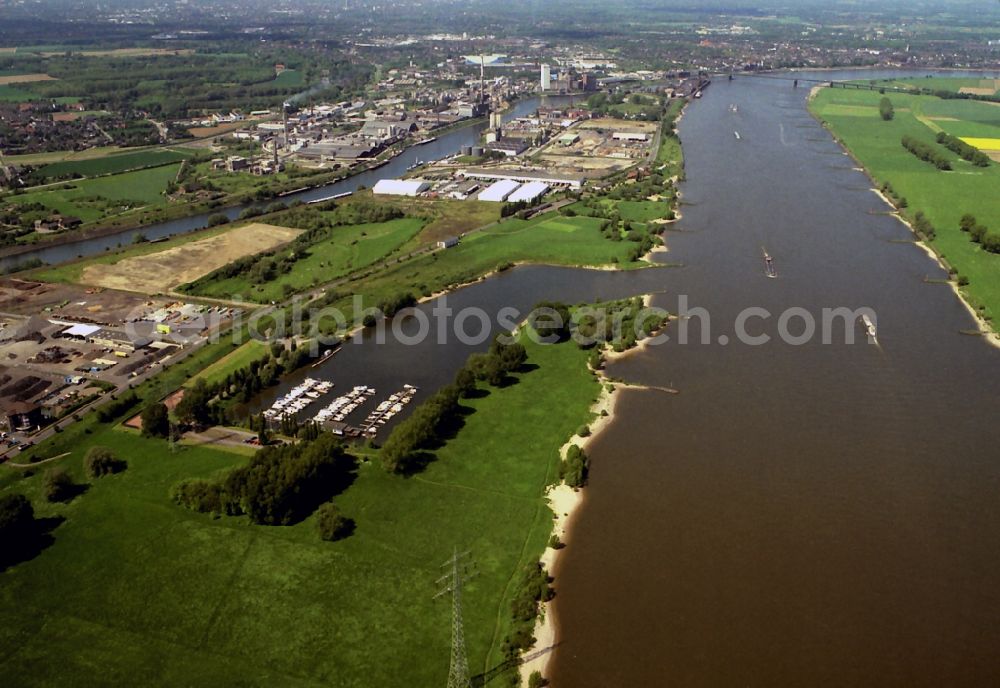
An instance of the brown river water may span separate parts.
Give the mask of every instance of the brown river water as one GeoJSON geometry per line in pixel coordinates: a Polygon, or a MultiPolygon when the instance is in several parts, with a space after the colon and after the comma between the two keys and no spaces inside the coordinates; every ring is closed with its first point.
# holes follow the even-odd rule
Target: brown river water
{"type": "MultiPolygon", "coordinates": [[[[886,210],[866,178],[804,109],[808,86],[794,89],[789,80],[719,79],[689,109],[680,127],[687,162],[684,219],[668,236],[669,260],[687,267],[661,271],[663,294],[653,301],[675,312],[680,294],[711,314],[711,344],[677,344],[678,326],[671,325],[672,340],[612,364],[609,374],[635,383],[676,387],[680,395],[634,389],[620,393],[615,422],[593,443],[590,485],[555,574],[559,642],[549,667],[555,688],[627,686],[997,686],[1000,674],[1000,350],[960,331],[976,325],[949,287],[924,281],[945,275],[920,248],[898,242],[912,237],[886,210]],[[777,314],[801,306],[820,320],[821,308],[874,308],[880,342],[868,344],[858,323],[855,345],[845,344],[842,325],[834,344],[778,342],[777,314]],[[774,316],[747,328],[775,339],[762,347],[734,342],[734,320],[747,307],[766,307],[774,316]],[[779,278],[766,279],[762,257],[763,248],[774,257],[779,278]]],[[[699,319],[690,319],[691,340],[700,341],[699,319]]]]}

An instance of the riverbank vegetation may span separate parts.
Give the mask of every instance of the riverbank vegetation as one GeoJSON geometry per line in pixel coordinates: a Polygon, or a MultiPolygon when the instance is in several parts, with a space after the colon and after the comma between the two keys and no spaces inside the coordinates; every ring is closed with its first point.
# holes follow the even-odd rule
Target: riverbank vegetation
{"type": "Polygon", "coordinates": [[[682,146],[676,131],[677,120],[682,113],[687,101],[683,98],[676,98],[671,100],[666,109],[661,127],[661,134],[660,145],[656,158],[656,171],[668,178],[684,179],[684,164],[682,146]]]}
{"type": "MultiPolygon", "coordinates": [[[[946,261],[968,300],[980,314],[989,320],[1000,314],[1000,257],[986,249],[993,244],[976,239],[1000,232],[1000,227],[990,227],[992,218],[1000,217],[1000,165],[982,159],[994,154],[987,150],[977,151],[982,155],[970,155],[963,145],[958,151],[953,139],[972,146],[978,140],[1000,139],[1000,108],[979,99],[893,93],[894,120],[883,122],[878,113],[879,93],[874,91],[822,88],[811,101],[810,109],[830,128],[893,201],[900,213],[928,238],[929,245],[946,261]],[[953,171],[943,171],[922,161],[899,144],[903,137],[919,142],[922,148],[932,147],[934,157],[942,159],[953,171]],[[962,216],[968,214],[980,219],[963,232],[962,216]],[[985,229],[971,231],[977,224],[985,229]]],[[[942,91],[943,83],[934,83],[935,88],[942,91]]],[[[958,94],[957,83],[951,91],[958,94]]]]}
{"type": "Polygon", "coordinates": [[[41,681],[99,680],[92,656],[101,654],[100,676],[113,671],[150,685],[173,685],[192,673],[221,683],[365,686],[392,683],[403,674],[414,686],[443,683],[448,669],[451,606],[433,600],[429,590],[456,546],[471,549],[480,575],[465,591],[465,632],[473,674],[502,665],[534,621],[526,621],[545,574],[530,575],[549,538],[552,518],[542,493],[559,475],[559,448],[581,423],[587,423],[600,386],[585,366],[586,352],[570,344],[543,346],[525,342],[528,368],[514,372],[510,383],[460,400],[462,427],[433,451],[434,461],[410,480],[384,471],[377,462],[362,461],[347,489],[334,498],[340,517],[353,519],[353,529],[320,511],[288,517],[280,489],[262,510],[240,502],[239,515],[217,518],[173,504],[170,494],[179,481],[193,479],[219,486],[236,474],[244,488],[285,461],[277,457],[247,459],[234,453],[146,438],[115,425],[92,425],[52,451],[76,483],[85,482],[84,455],[98,446],[128,461],[128,470],[92,481],[87,491],[67,504],[45,501],[42,478],[0,465],[0,487],[26,497],[34,519],[63,519],[45,550],[8,570],[0,595],[5,637],[17,639],[18,651],[4,654],[0,664],[7,674],[22,675],[29,669],[41,681]],[[57,651],[62,661],[38,666],[31,657],[57,651]],[[152,668],[151,654],[172,661],[152,668]],[[281,527],[253,525],[254,521],[291,523],[281,527]],[[99,577],[101,585],[79,585],[99,577]]]}
{"type": "MultiPolygon", "coordinates": [[[[513,678],[518,652],[529,645],[539,603],[551,596],[548,575],[537,563],[551,537],[552,515],[544,497],[546,488],[562,479],[578,486],[586,482],[586,455],[562,461],[560,447],[594,420],[591,408],[602,388],[590,365],[595,351],[569,343],[545,346],[523,339],[470,358],[453,383],[438,391],[401,423],[382,448],[359,444],[346,450],[314,426],[289,445],[269,447],[253,455],[177,438],[177,426],[229,421],[226,411],[296,364],[287,362],[294,349],[211,343],[115,401],[101,423],[92,414],[21,456],[23,462],[47,460],[85,490],[68,502],[48,502],[43,475],[0,465],[0,490],[25,495],[38,517],[61,523],[40,555],[32,555],[10,570],[0,595],[6,637],[17,639],[19,650],[0,657],[0,669],[20,676],[31,669],[40,681],[95,680],[94,652],[105,658],[100,667],[152,686],[181,683],[193,673],[215,683],[364,686],[395,683],[402,674],[416,686],[444,682],[450,643],[450,607],[434,601],[427,591],[456,547],[472,550],[480,576],[464,591],[466,640],[474,675],[498,668],[513,678]],[[94,476],[85,457],[96,450],[126,462],[129,470],[94,476]],[[116,424],[146,408],[154,430],[143,434],[116,424]],[[31,658],[44,650],[64,658],[39,669],[31,658]],[[169,412],[163,400],[184,384],[184,398],[169,412]],[[171,658],[168,667],[150,665],[149,656],[171,658]],[[100,576],[101,586],[78,585],[100,576]]],[[[669,185],[661,178],[618,179],[594,214],[548,212],[531,219],[513,218],[466,235],[458,246],[389,263],[328,292],[317,304],[347,305],[352,292],[361,294],[365,305],[388,304],[390,312],[432,293],[522,262],[643,267],[636,251],[653,246],[653,221],[665,218],[673,197],[647,199],[654,180],[663,194],[669,185]],[[598,215],[614,207],[615,223],[598,215]]],[[[285,215],[308,223],[318,214],[327,225],[304,228],[321,236],[368,224],[377,227],[416,220],[422,223],[395,251],[428,241],[430,225],[463,227],[501,209],[472,203],[464,215],[443,216],[417,199],[393,199],[376,205],[402,211],[375,223],[353,215],[371,196],[362,197],[328,207],[287,209],[285,215]]],[[[297,247],[287,275],[300,270],[314,244],[297,247]]],[[[247,260],[246,275],[263,259],[286,260],[285,250],[247,260]]],[[[136,251],[161,249],[139,244],[136,251]]]]}

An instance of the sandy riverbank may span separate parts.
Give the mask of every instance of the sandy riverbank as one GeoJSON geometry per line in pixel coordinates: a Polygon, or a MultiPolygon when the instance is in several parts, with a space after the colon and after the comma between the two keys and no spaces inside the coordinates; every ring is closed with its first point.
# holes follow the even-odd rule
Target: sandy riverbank
{"type": "MultiPolygon", "coordinates": [[[[671,389],[633,385],[610,380],[601,370],[597,373],[601,386],[601,393],[590,410],[596,418],[589,425],[591,432],[587,437],[574,436],[560,448],[560,457],[565,460],[570,445],[576,445],[585,451],[615,420],[616,407],[620,392],[624,388],[637,390],[656,389],[663,392],[677,393],[671,389]]],[[[526,685],[529,677],[535,670],[545,676],[551,656],[551,650],[558,640],[558,629],[551,601],[543,604],[534,629],[535,643],[523,656],[534,657],[520,666],[522,684],[526,685]]],[[[571,521],[583,502],[583,491],[561,483],[547,490],[546,496],[554,517],[552,532],[564,546],[572,544],[571,521]]],[[[609,363],[645,350],[657,341],[659,330],[641,340],[635,346],[619,353],[606,348],[604,355],[605,361],[609,363]]],[[[551,575],[554,570],[563,550],[547,547],[540,560],[551,575]]],[[[651,307],[653,294],[645,294],[642,301],[645,307],[651,307]]]]}
{"type": "MultiPolygon", "coordinates": [[[[984,340],[994,347],[1000,348],[1000,334],[994,331],[989,322],[984,319],[966,298],[955,280],[949,278],[948,283],[953,292],[960,302],[966,309],[975,322],[984,340]]],[[[913,243],[919,248],[945,272],[949,272],[949,266],[943,258],[934,248],[923,241],[911,223],[895,209],[895,205],[882,191],[877,188],[870,189],[893,209],[893,216],[907,227],[917,240],[913,243]]],[[[866,170],[862,169],[869,178],[866,170]]]]}
{"type": "MultiPolygon", "coordinates": [[[[527,685],[528,678],[535,670],[545,675],[558,634],[551,602],[543,603],[534,630],[535,644],[523,654],[530,657],[546,650],[543,654],[523,663],[520,667],[522,685],[527,685]]],[[[554,515],[553,532],[565,546],[571,542],[570,523],[583,501],[583,490],[570,487],[563,482],[547,491],[546,497],[554,515]]],[[[560,450],[560,455],[564,460],[570,446],[575,444],[586,451],[592,441],[608,427],[613,419],[618,395],[616,386],[609,384],[603,375],[599,375],[601,382],[601,393],[591,409],[597,418],[590,424],[591,434],[585,438],[574,435],[560,450]]],[[[540,560],[551,575],[563,550],[547,547],[540,560]]]]}

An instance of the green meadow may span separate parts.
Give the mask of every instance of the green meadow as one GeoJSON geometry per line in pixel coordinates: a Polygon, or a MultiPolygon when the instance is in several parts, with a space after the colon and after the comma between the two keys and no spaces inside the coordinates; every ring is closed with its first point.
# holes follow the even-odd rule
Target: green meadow
{"type": "Polygon", "coordinates": [[[77,160],[58,162],[44,166],[37,172],[43,177],[59,177],[67,175],[77,174],[88,177],[114,174],[178,162],[191,156],[193,152],[168,149],[154,149],[85,160],[77,160]]]}
{"type": "Polygon", "coordinates": [[[193,387],[198,380],[203,379],[207,384],[211,385],[221,382],[230,374],[236,371],[249,366],[252,361],[260,359],[268,349],[267,345],[263,342],[255,339],[251,339],[233,351],[206,367],[185,383],[184,387],[193,387]]]}
{"type": "Polygon", "coordinates": [[[226,298],[238,293],[260,302],[280,301],[289,293],[299,292],[369,266],[386,258],[408,242],[421,231],[425,221],[419,218],[402,218],[382,223],[353,225],[333,228],[330,238],[310,246],[306,256],[296,261],[291,271],[261,285],[253,285],[246,275],[208,281],[199,285],[193,293],[204,296],[226,298]]]}
{"type": "MultiPolygon", "coordinates": [[[[330,282],[380,263],[380,269],[374,274],[360,274],[338,289],[334,302],[349,310],[350,294],[361,294],[366,304],[374,305],[408,291],[418,296],[427,295],[453,285],[471,281],[499,267],[521,262],[590,266],[616,264],[625,269],[648,265],[641,261],[629,262],[629,253],[636,244],[629,241],[611,241],[601,234],[601,219],[580,216],[569,217],[548,213],[531,220],[512,218],[466,235],[458,246],[397,263],[393,256],[428,241],[426,234],[439,222],[452,222],[441,218],[425,226],[421,218],[405,218],[384,223],[334,228],[331,238],[312,246],[307,257],[297,260],[292,270],[263,285],[252,286],[245,275],[197,283],[193,293],[198,295],[220,297],[238,293],[261,303],[283,299],[289,294],[330,282]]],[[[636,217],[665,212],[667,203],[637,202],[629,207],[636,217]]],[[[435,237],[441,232],[439,225],[433,232],[435,237]]],[[[280,224],[280,216],[269,220],[280,224]]]]}
{"type": "Polygon", "coordinates": [[[859,81],[859,83],[873,83],[877,86],[899,88],[911,90],[936,90],[957,92],[964,88],[981,88],[992,89],[995,95],[998,89],[993,79],[983,79],[976,77],[961,78],[928,76],[926,77],[914,77],[899,79],[885,79],[870,81],[859,81]]]}
{"type": "MultiPolygon", "coordinates": [[[[660,144],[656,159],[656,169],[666,177],[670,177],[683,174],[683,153],[681,143],[677,136],[661,135],[660,144]]],[[[664,117],[664,121],[675,121],[681,114],[686,103],[685,99],[672,99],[668,105],[664,117]]]]}
{"type": "Polygon", "coordinates": [[[629,241],[612,241],[604,237],[600,230],[603,220],[581,216],[565,217],[552,212],[530,220],[510,219],[502,223],[468,235],[455,247],[418,257],[338,288],[331,302],[349,315],[352,309],[351,294],[360,294],[365,306],[376,305],[408,291],[418,297],[474,280],[491,271],[521,262],[577,266],[600,266],[614,264],[623,269],[646,267],[648,263],[641,261],[629,262],[629,252],[637,245],[629,241]]]}
{"type": "Polygon", "coordinates": [[[8,196],[6,200],[22,204],[39,203],[63,215],[76,216],[86,222],[99,220],[124,211],[123,202],[131,202],[145,206],[166,206],[167,200],[163,194],[169,182],[175,179],[180,165],[176,163],[152,168],[92,179],[72,181],[21,194],[8,196]]]}
{"type": "Polygon", "coordinates": [[[510,626],[510,604],[522,569],[542,555],[553,518],[543,498],[544,487],[558,479],[558,449],[591,415],[588,408],[599,392],[599,383],[585,366],[586,353],[571,344],[544,347],[528,343],[529,363],[539,367],[516,375],[518,382],[465,402],[464,426],[438,450],[426,471],[410,478],[390,475],[375,463],[362,462],[355,483],[334,500],[358,527],[350,538],[332,544],[319,539],[312,517],[289,527],[252,526],[245,518],[199,515],[171,503],[170,486],[183,478],[218,475],[246,460],[241,454],[200,447],[168,445],[116,427],[90,423],[69,442],[62,441],[34,450],[40,457],[70,452],[56,462],[82,481],[82,456],[90,446],[108,446],[130,465],[124,473],[95,480],[86,492],[65,505],[51,505],[41,498],[41,469],[31,478],[0,465],[0,490],[22,492],[31,498],[39,515],[66,519],[52,533],[55,542],[34,558],[0,574],[0,670],[10,683],[23,686],[147,685],[338,686],[443,686],[448,670],[451,617],[450,601],[433,599],[441,564],[457,549],[471,551],[478,574],[464,589],[465,628],[471,673],[478,674],[502,662],[500,645],[510,626]]]}
{"type": "Polygon", "coordinates": [[[16,85],[2,84],[0,87],[0,101],[5,102],[27,102],[33,100],[36,96],[32,93],[16,85]]]}
{"type": "Polygon", "coordinates": [[[277,85],[286,86],[301,86],[304,82],[304,77],[301,71],[291,69],[287,69],[280,74],[276,76],[273,83],[277,85]]]}
{"type": "Polygon", "coordinates": [[[907,217],[921,210],[936,228],[936,238],[931,245],[970,283],[963,289],[972,302],[988,317],[1000,316],[1000,256],[985,252],[958,228],[962,214],[970,213],[994,232],[1000,232],[1000,166],[995,162],[984,168],[976,167],[935,143],[936,131],[942,130],[957,136],[1000,137],[1000,107],[989,103],[966,100],[944,100],[937,97],[887,93],[895,108],[895,118],[885,122],[879,117],[878,104],[883,96],[876,92],[822,88],[811,102],[810,108],[833,132],[879,183],[888,182],[908,202],[907,217]],[[935,146],[946,155],[953,167],[953,171],[941,171],[910,154],[899,144],[903,135],[909,135],[935,146]]]}

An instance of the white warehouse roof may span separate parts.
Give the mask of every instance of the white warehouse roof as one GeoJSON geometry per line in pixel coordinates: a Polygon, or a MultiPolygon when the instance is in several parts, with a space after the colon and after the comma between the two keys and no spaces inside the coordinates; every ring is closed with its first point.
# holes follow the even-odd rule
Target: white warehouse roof
{"type": "Polygon", "coordinates": [[[84,324],[75,324],[60,333],[65,337],[75,337],[86,338],[92,335],[102,329],[100,326],[84,324]]]}
{"type": "Polygon", "coordinates": [[[508,202],[530,202],[534,201],[546,193],[549,189],[549,185],[542,182],[530,182],[522,186],[508,197],[508,202]]]}
{"type": "Polygon", "coordinates": [[[415,196],[431,187],[427,181],[418,180],[382,179],[377,182],[373,188],[373,194],[394,195],[415,196]]]}
{"type": "Polygon", "coordinates": [[[513,192],[520,186],[519,182],[507,179],[503,179],[496,182],[480,193],[478,197],[481,201],[503,202],[513,192]]]}

